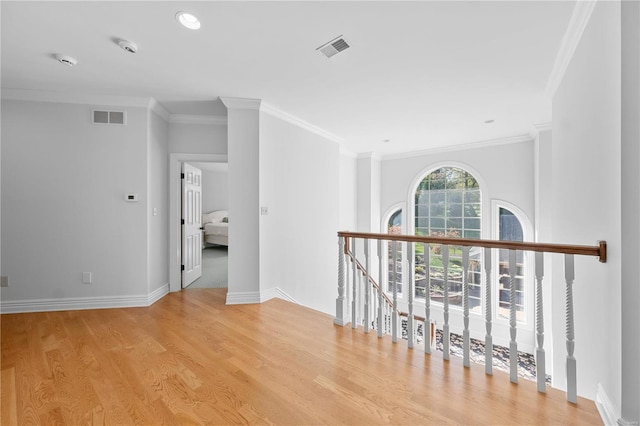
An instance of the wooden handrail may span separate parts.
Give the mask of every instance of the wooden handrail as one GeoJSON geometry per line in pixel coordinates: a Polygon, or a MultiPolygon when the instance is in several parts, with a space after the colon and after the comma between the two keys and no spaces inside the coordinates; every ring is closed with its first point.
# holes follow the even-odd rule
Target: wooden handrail
{"type": "Polygon", "coordinates": [[[506,241],[479,239],[449,238],[398,234],[366,233],[344,231],[338,232],[339,237],[411,242],[417,242],[458,246],[485,247],[489,248],[508,249],[539,252],[547,252],[593,256],[598,257],[600,262],[606,263],[607,259],[607,252],[606,241],[599,241],[597,246],[574,245],[562,244],[506,241]]]}

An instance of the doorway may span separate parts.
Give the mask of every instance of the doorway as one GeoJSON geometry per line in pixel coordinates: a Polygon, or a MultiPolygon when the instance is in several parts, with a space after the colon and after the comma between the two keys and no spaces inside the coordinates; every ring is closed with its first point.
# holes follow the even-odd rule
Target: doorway
{"type": "Polygon", "coordinates": [[[181,275],[182,255],[181,195],[182,192],[180,175],[183,162],[198,162],[227,163],[228,159],[227,155],[223,154],[194,154],[172,153],[168,155],[170,156],[169,172],[170,183],[169,192],[169,201],[170,205],[169,210],[169,233],[169,284],[171,292],[181,291],[182,279],[181,275]]]}
{"type": "MultiPolygon", "coordinates": [[[[216,162],[188,162],[183,164],[183,168],[191,167],[199,171],[201,178],[201,222],[199,226],[201,244],[199,248],[200,274],[195,280],[189,280],[186,268],[183,274],[182,287],[190,289],[195,288],[226,288],[228,284],[228,222],[229,218],[228,205],[228,163],[216,162]]],[[[183,261],[190,254],[183,249],[183,261]]],[[[189,200],[183,197],[183,208],[189,200]]],[[[185,233],[187,227],[185,222],[185,233]]]]}

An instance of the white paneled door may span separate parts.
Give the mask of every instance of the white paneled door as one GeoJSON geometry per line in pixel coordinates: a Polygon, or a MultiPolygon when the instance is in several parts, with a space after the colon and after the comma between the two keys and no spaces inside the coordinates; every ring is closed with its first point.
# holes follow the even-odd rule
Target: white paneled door
{"type": "Polygon", "coordinates": [[[202,271],[202,181],[201,170],[183,162],[182,198],[182,288],[187,287],[201,276],[202,271]]]}

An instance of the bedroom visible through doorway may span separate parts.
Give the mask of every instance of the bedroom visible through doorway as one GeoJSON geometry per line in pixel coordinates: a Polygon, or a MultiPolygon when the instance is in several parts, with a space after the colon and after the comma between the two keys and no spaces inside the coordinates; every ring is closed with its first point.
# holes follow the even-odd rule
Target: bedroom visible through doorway
{"type": "Polygon", "coordinates": [[[202,176],[202,211],[201,216],[202,248],[201,265],[202,275],[184,288],[228,288],[228,225],[229,221],[228,206],[228,164],[219,162],[188,162],[188,164],[201,170],[202,176]]]}

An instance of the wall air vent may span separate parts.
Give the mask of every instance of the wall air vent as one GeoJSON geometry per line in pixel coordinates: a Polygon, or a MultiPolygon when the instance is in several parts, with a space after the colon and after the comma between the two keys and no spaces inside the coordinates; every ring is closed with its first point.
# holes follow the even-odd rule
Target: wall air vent
{"type": "Polygon", "coordinates": [[[126,111],[114,111],[92,110],[92,122],[95,124],[111,124],[126,125],[126,111]]]}
{"type": "Polygon", "coordinates": [[[322,53],[328,58],[330,58],[338,53],[343,51],[350,47],[350,46],[347,42],[343,37],[344,36],[340,36],[323,45],[316,49],[322,53]]]}

